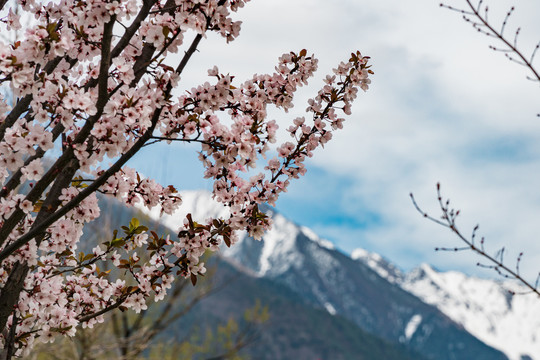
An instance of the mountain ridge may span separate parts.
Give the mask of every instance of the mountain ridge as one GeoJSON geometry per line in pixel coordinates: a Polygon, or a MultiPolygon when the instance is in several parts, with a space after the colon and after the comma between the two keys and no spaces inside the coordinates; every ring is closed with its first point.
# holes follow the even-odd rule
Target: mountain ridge
{"type": "MultiPolygon", "coordinates": [[[[422,293],[414,290],[412,285],[408,288],[403,285],[404,272],[378,255],[370,254],[363,249],[363,258],[359,251],[349,256],[336,249],[331,243],[322,239],[309,229],[293,223],[273,209],[266,209],[273,220],[273,226],[259,243],[248,237],[246,233],[240,233],[238,242],[230,248],[223,248],[222,255],[237,269],[260,278],[268,279],[292,289],[311,305],[325,310],[331,315],[338,315],[349,319],[364,330],[390,341],[401,344],[421,353],[428,358],[441,359],[440,346],[447,348],[445,358],[502,359],[506,357],[499,352],[490,349],[467,331],[457,318],[445,313],[448,309],[422,298],[422,293]]],[[[222,206],[213,201],[208,193],[198,192],[183,193],[184,210],[159,218],[156,209],[144,212],[170,227],[177,226],[189,210],[195,220],[204,220],[208,217],[226,216],[226,212],[222,206]]]]}
{"type": "Polygon", "coordinates": [[[514,281],[510,280],[493,280],[469,276],[457,271],[438,271],[428,264],[423,263],[408,272],[403,272],[378,254],[368,252],[362,248],[352,251],[351,257],[366,264],[381,276],[417,296],[425,302],[435,306],[448,316],[485,343],[502,351],[512,360],[531,359],[540,359],[537,355],[540,354],[540,342],[534,334],[540,327],[540,321],[535,320],[540,310],[540,299],[532,293],[525,294],[527,289],[514,281]]]}
{"type": "MultiPolygon", "coordinates": [[[[429,360],[420,354],[397,343],[393,343],[362,330],[356,324],[338,315],[333,317],[326,310],[310,306],[306,300],[287,287],[272,280],[247,272],[243,266],[241,270],[218,253],[205,260],[209,269],[208,275],[200,278],[197,285],[210,286],[213,295],[203,297],[179,320],[169,325],[166,332],[161,335],[161,341],[168,343],[200,336],[204,337],[208,330],[215,330],[232,319],[241,322],[244,317],[245,310],[254,306],[258,301],[269,310],[270,320],[261,327],[258,339],[247,347],[241,350],[242,354],[258,360],[286,360],[291,359],[306,360],[321,359],[344,360],[356,359],[361,360],[429,360]],[[208,280],[210,284],[203,285],[208,280]]],[[[85,227],[83,238],[83,244],[90,247],[111,235],[114,228],[126,223],[135,217],[144,225],[162,235],[169,234],[173,236],[178,230],[170,225],[177,226],[180,216],[169,219],[169,228],[161,222],[152,220],[147,211],[143,212],[136,208],[128,208],[113,199],[100,197],[100,205],[102,216],[85,227]]],[[[188,285],[184,299],[179,299],[177,306],[181,309],[192,300],[188,285]]],[[[191,360],[202,360],[207,358],[203,354],[194,356],[191,360]]],[[[197,216],[206,214],[200,211],[197,216]]],[[[149,314],[146,320],[151,321],[149,314]]]]}

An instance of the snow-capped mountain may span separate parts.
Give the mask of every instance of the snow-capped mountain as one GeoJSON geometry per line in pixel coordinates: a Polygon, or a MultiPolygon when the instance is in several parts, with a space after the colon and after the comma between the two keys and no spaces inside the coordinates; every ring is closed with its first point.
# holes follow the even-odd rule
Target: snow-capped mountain
{"type": "MultiPolygon", "coordinates": [[[[490,359],[507,359],[504,354],[486,345],[470,334],[474,329],[467,328],[464,321],[451,316],[456,312],[445,313],[446,307],[432,301],[436,297],[430,297],[418,290],[413,290],[414,286],[408,287],[404,284],[422,284],[421,280],[408,282],[407,276],[380,256],[359,251],[355,252],[355,260],[334,248],[330,242],[320,239],[313,231],[293,223],[272,209],[266,209],[273,219],[273,228],[265,234],[262,241],[256,241],[243,234],[234,246],[222,250],[225,258],[238,269],[248,274],[271,281],[291,289],[309,305],[323,309],[332,315],[342,317],[354,323],[363,330],[394,343],[401,344],[429,359],[490,359]]],[[[223,207],[213,201],[208,193],[193,192],[183,194],[183,205],[181,210],[170,216],[159,217],[159,210],[143,211],[175,232],[187,213],[191,213],[195,221],[201,221],[212,216],[224,216],[226,212],[223,207]]],[[[471,320],[466,323],[475,323],[473,315],[464,314],[471,320]]],[[[451,295],[451,288],[442,288],[451,295]]],[[[500,345],[490,342],[491,346],[500,345]]]]}
{"type": "Polygon", "coordinates": [[[392,283],[401,283],[404,275],[400,269],[391,263],[379,254],[375,253],[368,252],[367,250],[360,248],[354,250],[351,254],[351,259],[360,261],[364,263],[373,270],[380,276],[392,283]]]}
{"type": "Polygon", "coordinates": [[[540,299],[534,293],[523,294],[527,290],[515,282],[507,281],[497,281],[470,277],[457,271],[439,272],[425,263],[408,273],[402,272],[378,254],[370,253],[361,248],[352,252],[352,258],[363,262],[384,278],[417,296],[425,302],[435,306],[454,321],[460,324],[469,332],[487,344],[504,352],[511,360],[540,359],[540,309],[540,299]],[[518,294],[513,296],[511,292],[518,294]]]}
{"type": "MultiPolygon", "coordinates": [[[[179,319],[169,324],[168,330],[161,340],[174,343],[179,339],[191,338],[205,329],[216,329],[234,319],[243,329],[246,311],[261,304],[269,311],[270,320],[263,325],[257,325],[247,333],[258,334],[255,340],[242,350],[243,355],[260,360],[306,360],[321,359],[344,360],[356,359],[361,360],[374,359],[397,360],[428,360],[416,351],[409,349],[398,343],[392,343],[376,335],[368,333],[345,318],[329,314],[327,310],[310,304],[288,287],[268,279],[245,267],[235,266],[218,254],[207,259],[209,271],[206,276],[201,278],[197,285],[210,290],[209,296],[205,296],[192,308],[193,295],[199,294],[197,290],[188,286],[183,288],[185,292],[174,308],[185,314],[179,319]]],[[[83,242],[89,250],[111,236],[116,227],[129,223],[134,216],[143,224],[159,234],[174,236],[182,219],[178,214],[167,218],[168,226],[159,221],[154,221],[147,211],[143,212],[136,208],[126,207],[114,199],[100,197],[101,216],[86,227],[83,236],[83,242]]],[[[185,205],[197,204],[197,209],[184,209],[194,214],[195,220],[201,220],[219,209],[206,201],[207,195],[188,194],[184,197],[185,205]]],[[[193,360],[206,358],[201,356],[193,356],[193,360]]],[[[159,213],[150,213],[157,218],[159,213]]],[[[152,321],[150,312],[147,320],[152,321]]],[[[218,345],[215,351],[221,353],[218,345]]]]}

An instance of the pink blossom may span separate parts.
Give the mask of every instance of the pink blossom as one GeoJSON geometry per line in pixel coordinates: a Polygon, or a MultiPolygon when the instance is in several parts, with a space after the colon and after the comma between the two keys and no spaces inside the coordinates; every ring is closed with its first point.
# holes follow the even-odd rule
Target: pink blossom
{"type": "MultiPolygon", "coordinates": [[[[152,7],[128,42],[121,40],[125,33],[120,24],[130,24],[134,15],[142,10],[135,0],[74,2],[67,0],[38,5],[27,1],[22,7],[24,14],[36,19],[16,45],[0,47],[0,77],[7,82],[26,109],[20,112],[0,96],[0,123],[11,122],[0,134],[0,181],[3,187],[0,199],[1,244],[13,244],[37,227],[42,235],[39,240],[30,239],[13,251],[1,247],[0,288],[6,285],[17,262],[31,266],[18,301],[9,306],[17,311],[16,336],[25,336],[29,349],[36,338],[48,343],[57,335],[73,336],[79,325],[90,328],[104,320],[101,312],[117,302],[137,312],[147,309],[147,298],[163,299],[177,274],[185,277],[203,275],[207,270],[201,258],[207,250],[218,251],[221,244],[234,245],[238,240],[238,231],[245,231],[258,240],[271,226],[271,220],[259,211],[259,204],[273,204],[293,180],[306,173],[305,160],[331,139],[334,131],[343,127],[343,114],[348,115],[359,88],[366,90],[370,84],[368,60],[358,52],[337,67],[313,99],[308,100],[307,115],[293,119],[279,119],[279,124],[292,136],[283,142],[278,135],[278,121],[268,119],[268,106],[288,112],[293,106],[295,92],[310,81],[318,67],[318,60],[304,50],[281,55],[273,72],[238,81],[233,75],[220,74],[217,65],[208,71],[209,78],[189,91],[180,93],[178,62],[190,45],[183,42],[186,31],[191,30],[206,37],[209,32],[216,32],[228,42],[238,37],[241,24],[232,15],[248,1],[176,1],[176,7],[164,12],[157,4],[152,7]],[[171,214],[181,207],[182,199],[175,188],[162,185],[124,165],[126,161],[142,147],[159,141],[200,143],[199,158],[204,168],[204,176],[213,182],[213,197],[228,210],[217,219],[193,219],[190,214],[179,227],[178,236],[164,237],[150,232],[135,220],[128,224],[114,224],[119,230],[114,239],[103,239],[88,253],[82,252],[79,242],[87,224],[101,215],[96,191],[120,201],[127,206],[138,204],[171,214]],[[110,25],[112,48],[110,66],[102,66],[104,31],[110,25]],[[103,260],[120,270],[107,274],[96,265],[103,260]],[[32,180],[30,193],[18,193],[21,183],[32,180]],[[153,248],[151,256],[142,255],[150,244],[153,248]],[[143,53],[149,44],[155,48],[154,53],[143,53]],[[115,276],[119,273],[125,274],[126,280],[115,276]],[[87,315],[90,319],[79,323],[87,315]]],[[[3,29],[18,28],[18,17],[10,9],[3,29]]],[[[16,356],[24,353],[24,343],[16,343],[16,356]]],[[[6,334],[13,325],[11,316],[7,321],[6,334]]]]}
{"type": "Polygon", "coordinates": [[[44,172],[44,170],[41,161],[42,160],[37,159],[32,161],[28,164],[28,165],[22,168],[22,172],[26,179],[31,180],[36,180],[36,181],[40,179],[44,172]]]}

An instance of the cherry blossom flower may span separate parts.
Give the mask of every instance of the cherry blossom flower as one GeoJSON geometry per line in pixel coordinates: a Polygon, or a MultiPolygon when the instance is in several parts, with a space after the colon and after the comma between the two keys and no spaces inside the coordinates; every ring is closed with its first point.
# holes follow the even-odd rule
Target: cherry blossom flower
{"type": "MultiPolygon", "coordinates": [[[[79,327],[91,327],[104,320],[103,313],[119,306],[139,312],[146,309],[148,298],[163,299],[177,274],[194,281],[207,270],[201,258],[207,250],[218,251],[221,246],[235,246],[240,230],[259,240],[272,225],[269,217],[258,209],[262,203],[273,204],[293,180],[306,173],[305,160],[332,138],[334,130],[341,129],[359,89],[367,90],[370,84],[368,58],[357,51],[325,78],[325,84],[308,103],[306,116],[288,120],[268,120],[268,105],[288,112],[294,105],[295,92],[307,83],[318,67],[318,60],[304,50],[282,54],[273,73],[254,75],[242,82],[229,74],[221,74],[217,65],[208,71],[208,80],[183,92],[179,78],[198,43],[213,31],[229,42],[239,35],[241,24],[234,15],[248,0],[177,0],[173,9],[160,0],[143,3],[135,0],[85,1],[64,0],[46,3],[18,0],[22,10],[37,20],[15,44],[0,43],[0,80],[10,84],[17,102],[0,97],[0,295],[3,289],[18,285],[19,298],[0,312],[0,342],[14,328],[16,356],[30,350],[34,341],[52,342],[56,335],[73,336],[79,327]],[[86,224],[100,216],[97,192],[131,206],[158,207],[161,213],[172,214],[182,205],[181,195],[173,186],[164,186],[124,165],[144,146],[163,141],[200,143],[199,158],[205,170],[204,176],[213,181],[213,195],[228,211],[216,219],[193,219],[190,213],[178,227],[177,236],[160,236],[134,219],[128,224],[118,224],[114,237],[96,244],[88,254],[77,248],[86,224]],[[278,125],[290,133],[289,141],[278,142],[278,125]],[[24,283],[15,285],[11,279],[23,268],[24,283]],[[98,265],[105,260],[118,271],[104,272],[98,265]],[[185,42],[188,29],[197,34],[192,43],[185,42]],[[27,180],[29,189],[18,193],[27,180]],[[116,277],[120,272],[128,278],[116,277]]],[[[3,30],[17,29],[20,21],[10,8],[5,10],[3,30]]]]}

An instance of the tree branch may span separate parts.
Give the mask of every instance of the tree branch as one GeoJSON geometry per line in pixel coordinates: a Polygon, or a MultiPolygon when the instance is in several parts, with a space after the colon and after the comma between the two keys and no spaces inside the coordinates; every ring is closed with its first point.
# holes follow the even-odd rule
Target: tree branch
{"type": "Polygon", "coordinates": [[[484,244],[484,238],[482,238],[479,245],[475,244],[476,233],[479,227],[477,226],[473,229],[471,237],[468,238],[461,233],[456,224],[456,220],[461,211],[449,208],[450,200],[443,201],[440,189],[440,184],[437,184],[437,195],[439,204],[442,214],[441,219],[436,218],[423,211],[417,203],[412,193],[410,195],[413,204],[417,211],[425,218],[448,229],[458,237],[467,246],[462,248],[436,248],[436,250],[448,250],[455,251],[470,250],[487,260],[493,265],[486,266],[479,263],[477,265],[495,270],[500,275],[507,278],[515,279],[527,288],[532,292],[540,296],[540,291],[537,284],[533,285],[522,277],[519,270],[519,266],[522,256],[522,252],[518,258],[515,270],[506,265],[503,258],[504,248],[498,251],[495,256],[491,256],[485,251],[484,244]]]}
{"type": "MultiPolygon", "coordinates": [[[[487,6],[483,7],[485,15],[481,15],[482,5],[482,1],[479,1],[478,6],[475,7],[470,0],[465,0],[471,11],[468,11],[455,8],[441,3],[440,6],[455,11],[462,13],[465,21],[471,23],[474,28],[483,33],[494,37],[503,42],[503,44],[507,46],[511,52],[515,53],[521,61],[519,61],[505,54],[510,60],[518,63],[528,68],[533,74],[532,80],[536,81],[540,81],[540,73],[537,71],[532,63],[535,53],[539,46],[537,45],[534,50],[530,59],[527,59],[517,47],[517,39],[520,29],[518,28],[515,34],[513,42],[504,37],[504,31],[508,20],[514,9],[514,7],[511,8],[504,20],[500,31],[497,30],[489,23],[487,15],[487,6]],[[467,15],[472,16],[478,19],[480,23],[473,22],[467,15]],[[483,29],[485,27],[487,31],[483,29]]],[[[491,45],[490,48],[497,51],[499,49],[491,45]]]]}

